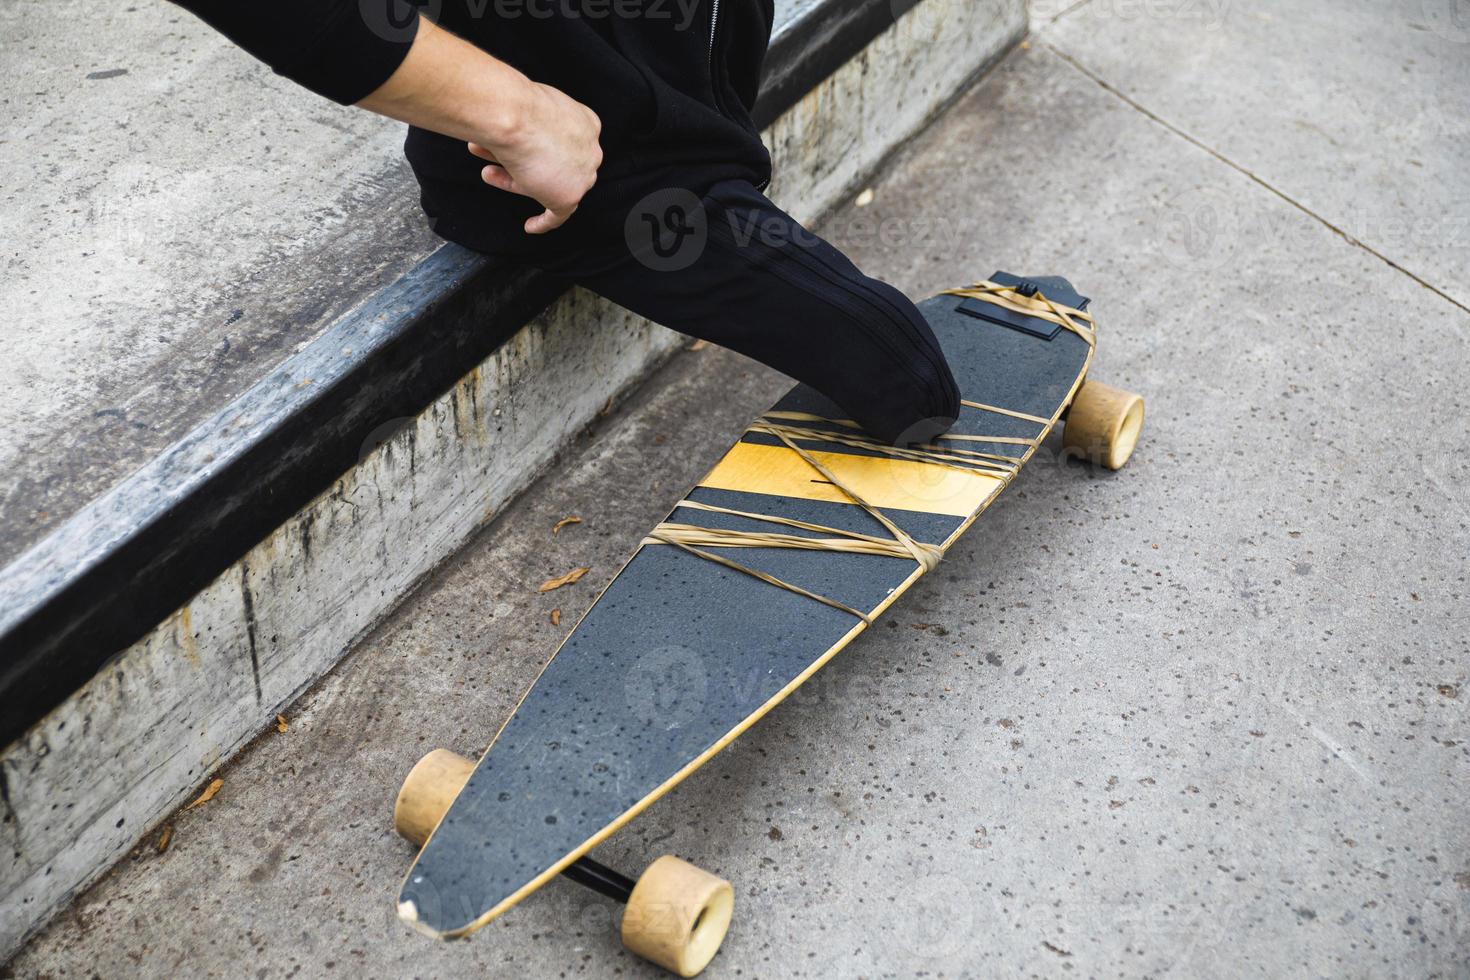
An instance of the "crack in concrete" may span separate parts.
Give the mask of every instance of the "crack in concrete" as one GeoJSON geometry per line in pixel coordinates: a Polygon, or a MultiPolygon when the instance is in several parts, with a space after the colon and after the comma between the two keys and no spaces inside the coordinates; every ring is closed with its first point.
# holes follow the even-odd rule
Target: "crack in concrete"
{"type": "MultiPolygon", "coordinates": [[[[1084,65],[1076,58],[1047,40],[1038,37],[1037,42],[1099,87],[1161,127],[1196,147],[1257,184],[1284,202],[1316,221],[1351,245],[1364,251],[1463,312],[1470,315],[1470,305],[1464,303],[1351,234],[1245,167],[1180,127],[1170,122],[1129,96],[1084,65]]],[[[1082,0],[1055,17],[1053,21],[1085,4],[1090,0],[1082,0]]],[[[1457,332],[1464,335],[1457,326],[1457,332]]]]}
{"type": "MultiPolygon", "coordinates": [[[[1082,7],[1088,5],[1093,0],[1075,0],[1077,1],[1067,6],[1063,9],[1049,16],[1045,17],[1045,25],[1053,24],[1063,19],[1082,7]]],[[[1032,33],[1035,33],[1034,27],[1032,33]]]]}

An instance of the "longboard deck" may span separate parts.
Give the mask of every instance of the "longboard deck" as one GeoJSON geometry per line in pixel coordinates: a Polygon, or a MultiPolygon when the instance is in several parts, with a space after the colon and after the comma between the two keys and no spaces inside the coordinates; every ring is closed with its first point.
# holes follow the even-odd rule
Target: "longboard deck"
{"type": "MultiPolygon", "coordinates": [[[[644,543],[576,626],[514,712],[421,852],[400,890],[399,913],[418,929],[441,938],[467,935],[512,907],[656,800],[757,721],[868,626],[853,614],[667,544],[644,543]]],[[[1092,344],[1078,333],[1008,309],[945,294],[920,305],[947,355],[965,400],[990,407],[968,407],[940,446],[1012,461],[947,466],[896,458],[882,451],[816,438],[797,440],[803,450],[915,540],[949,547],[994,499],[1053,427],[1079,386],[1091,362],[1092,344]],[[996,442],[951,437],[994,436],[996,442]]],[[[889,538],[883,526],[776,436],[760,430],[748,432],[685,499],[719,509],[677,506],[669,520],[704,527],[769,532],[772,524],[729,513],[734,510],[889,538]]],[[[814,550],[709,547],[704,549],[875,618],[924,572],[911,558],[814,550]]],[[[809,420],[842,418],[838,409],[815,391],[798,386],[766,416],[843,437],[854,435],[840,424],[809,420]]],[[[1050,302],[1081,311],[1088,303],[1063,279],[1035,279],[1050,302]]],[[[785,524],[781,533],[826,536],[785,524]]],[[[997,272],[994,281],[1010,286],[1020,281],[997,272]]]]}

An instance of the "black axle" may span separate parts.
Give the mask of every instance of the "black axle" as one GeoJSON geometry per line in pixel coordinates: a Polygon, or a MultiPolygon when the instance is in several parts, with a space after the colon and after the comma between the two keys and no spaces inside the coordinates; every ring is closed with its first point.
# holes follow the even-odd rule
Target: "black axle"
{"type": "Polygon", "coordinates": [[[627,903],[635,885],[635,881],[585,856],[579,858],[571,865],[562,871],[563,876],[577,883],[623,904],[627,903]]]}

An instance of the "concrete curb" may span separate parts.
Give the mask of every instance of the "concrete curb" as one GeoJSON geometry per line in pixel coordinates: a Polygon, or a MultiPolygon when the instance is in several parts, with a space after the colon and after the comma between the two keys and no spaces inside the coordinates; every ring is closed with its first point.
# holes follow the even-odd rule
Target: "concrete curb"
{"type": "MultiPolygon", "coordinates": [[[[570,293],[540,314],[555,293],[539,276],[492,267],[464,250],[447,246],[342,321],[212,419],[0,573],[0,685],[8,738],[35,722],[0,755],[0,800],[16,858],[0,881],[8,897],[0,911],[0,954],[12,951],[73,893],[113,863],[284,706],[327,671],[415,585],[538,475],[564,443],[678,345],[680,338],[582,292],[570,293]]],[[[929,0],[917,6],[899,1],[861,6],[862,16],[826,18],[818,4],[774,44],[771,73],[781,83],[761,108],[779,173],[773,195],[797,216],[809,220],[831,206],[1025,32],[1021,0],[929,0]],[[839,68],[815,79],[788,108],[774,100],[843,46],[850,46],[839,68]]]]}

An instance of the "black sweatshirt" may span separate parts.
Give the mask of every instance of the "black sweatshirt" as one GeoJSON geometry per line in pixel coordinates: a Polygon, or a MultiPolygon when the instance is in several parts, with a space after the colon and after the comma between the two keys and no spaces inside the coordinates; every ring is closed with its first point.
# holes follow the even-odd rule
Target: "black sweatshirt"
{"type": "MultiPolygon", "coordinates": [[[[458,140],[410,127],[405,151],[421,184],[424,207],[439,234],[481,251],[532,257],[542,249],[561,250],[621,233],[624,214],[644,195],[673,185],[701,193],[722,179],[743,179],[762,186],[769,177],[770,159],[749,116],[773,19],[773,0],[431,0],[422,7],[436,22],[538,81],[556,88],[593,109],[602,119],[604,162],[596,185],[567,225],[545,236],[527,236],[521,229],[525,219],[543,210],[536,202],[489,187],[478,178],[482,163],[458,140]]],[[[406,55],[418,28],[417,14],[401,0],[301,0],[288,6],[240,0],[176,0],[284,76],[344,105],[359,101],[388,79],[406,55]]]]}

